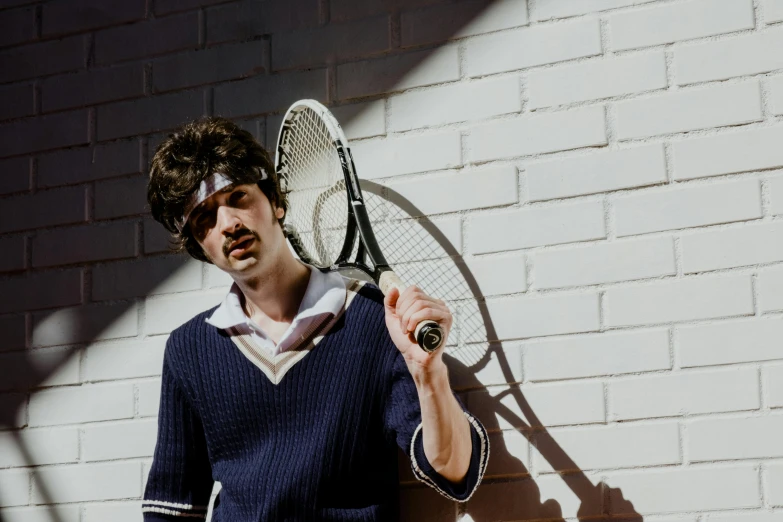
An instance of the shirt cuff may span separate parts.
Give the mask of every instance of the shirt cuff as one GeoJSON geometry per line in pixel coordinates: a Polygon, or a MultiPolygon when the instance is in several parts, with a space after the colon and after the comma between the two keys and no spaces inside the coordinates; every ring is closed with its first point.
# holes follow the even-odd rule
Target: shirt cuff
{"type": "Polygon", "coordinates": [[[410,456],[414,475],[417,479],[433,488],[445,497],[453,501],[462,502],[469,500],[482,480],[487,464],[489,456],[489,442],[486,430],[469,412],[463,411],[470,424],[472,445],[470,464],[465,478],[459,483],[453,483],[443,477],[432,467],[424,453],[422,431],[422,423],[417,427],[412,438],[410,450],[410,456]]]}
{"type": "Polygon", "coordinates": [[[169,522],[172,520],[180,520],[184,519],[196,521],[206,519],[208,506],[196,506],[185,504],[164,501],[146,500],[142,500],[142,511],[145,522],[169,522]]]}

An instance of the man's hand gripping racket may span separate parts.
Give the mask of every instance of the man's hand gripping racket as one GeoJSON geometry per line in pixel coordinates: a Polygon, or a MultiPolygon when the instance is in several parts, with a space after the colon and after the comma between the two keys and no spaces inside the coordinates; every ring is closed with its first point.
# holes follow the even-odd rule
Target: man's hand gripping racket
{"type": "Polygon", "coordinates": [[[433,352],[443,345],[451,325],[451,315],[442,301],[431,298],[415,287],[405,291],[407,286],[394,272],[386,260],[375,237],[361,191],[347,140],[339,124],[326,107],[314,100],[300,100],[292,105],[285,114],[278,139],[275,162],[277,173],[288,195],[289,207],[285,220],[285,230],[292,247],[302,260],[322,270],[357,270],[374,280],[386,296],[385,305],[394,304],[400,324],[396,326],[387,324],[396,345],[402,334],[413,340],[426,352],[433,352]]]}

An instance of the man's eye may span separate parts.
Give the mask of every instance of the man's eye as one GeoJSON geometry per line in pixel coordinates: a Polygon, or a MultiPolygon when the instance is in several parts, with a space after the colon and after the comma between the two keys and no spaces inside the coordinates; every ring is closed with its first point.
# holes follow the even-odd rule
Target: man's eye
{"type": "Polygon", "coordinates": [[[247,193],[244,191],[236,191],[232,193],[230,198],[232,202],[236,203],[243,199],[246,195],[247,193]]]}

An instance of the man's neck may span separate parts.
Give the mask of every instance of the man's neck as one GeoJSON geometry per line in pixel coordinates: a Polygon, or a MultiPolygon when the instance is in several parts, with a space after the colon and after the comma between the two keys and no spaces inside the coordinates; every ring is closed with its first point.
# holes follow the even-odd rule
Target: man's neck
{"type": "Polygon", "coordinates": [[[244,296],[244,308],[246,314],[263,328],[269,323],[291,323],[296,315],[309,283],[311,269],[291,256],[275,264],[275,268],[263,277],[258,277],[245,280],[235,280],[244,296]]]}

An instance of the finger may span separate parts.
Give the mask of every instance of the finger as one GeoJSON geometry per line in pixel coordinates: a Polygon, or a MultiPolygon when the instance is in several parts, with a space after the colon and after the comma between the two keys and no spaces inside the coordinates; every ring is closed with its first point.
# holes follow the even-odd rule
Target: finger
{"type": "Polygon", "coordinates": [[[415,325],[410,326],[410,319],[412,315],[420,311],[430,305],[426,301],[420,300],[411,302],[409,306],[407,306],[400,316],[401,329],[405,332],[410,332],[415,329],[415,325]]]}
{"type": "Polygon", "coordinates": [[[392,287],[387,293],[384,297],[384,306],[386,311],[396,315],[396,310],[399,302],[400,294],[399,290],[395,287],[392,287]]]}
{"type": "Polygon", "coordinates": [[[439,324],[440,326],[448,328],[451,323],[450,318],[450,314],[441,310],[426,307],[412,314],[408,319],[407,326],[409,331],[415,331],[416,326],[422,322],[427,321],[433,321],[439,324]]]}

